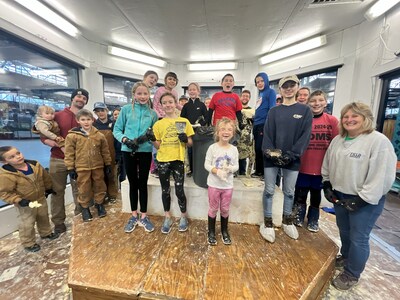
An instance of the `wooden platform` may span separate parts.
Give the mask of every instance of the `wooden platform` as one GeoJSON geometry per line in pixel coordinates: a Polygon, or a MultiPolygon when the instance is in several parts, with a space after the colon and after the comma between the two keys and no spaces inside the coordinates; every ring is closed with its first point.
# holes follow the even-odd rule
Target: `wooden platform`
{"type": "Polygon", "coordinates": [[[89,223],[82,223],[80,216],[74,218],[73,227],[68,283],[72,290],[74,300],[113,299],[280,299],[319,299],[327,286],[333,273],[335,256],[338,250],[335,244],[322,232],[314,234],[300,228],[300,238],[296,241],[287,237],[280,228],[276,230],[276,243],[270,244],[262,239],[256,225],[229,224],[233,244],[229,246],[223,245],[218,235],[218,246],[209,246],[206,241],[207,225],[205,220],[191,220],[189,230],[183,233],[178,232],[176,221],[170,234],[165,235],[160,232],[163,217],[155,216],[150,217],[156,227],[155,232],[147,233],[139,226],[131,234],[124,233],[123,228],[130,214],[120,212],[121,208],[108,206],[108,217],[101,219],[93,212],[95,219],[89,223]]]}

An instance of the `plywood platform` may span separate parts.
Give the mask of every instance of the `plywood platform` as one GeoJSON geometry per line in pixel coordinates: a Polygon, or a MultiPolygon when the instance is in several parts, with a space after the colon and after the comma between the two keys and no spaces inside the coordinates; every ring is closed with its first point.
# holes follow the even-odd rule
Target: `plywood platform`
{"type": "Polygon", "coordinates": [[[90,299],[255,299],[316,299],[320,297],[332,276],[335,256],[338,250],[335,244],[322,232],[316,234],[300,229],[300,238],[296,241],[287,237],[280,228],[276,233],[276,241],[273,245],[263,240],[258,231],[258,225],[229,224],[233,245],[224,246],[218,236],[218,246],[209,246],[206,241],[207,225],[205,220],[191,220],[189,230],[183,233],[177,231],[177,221],[168,236],[160,232],[162,217],[150,216],[157,229],[151,233],[147,233],[139,226],[131,234],[124,233],[123,228],[130,214],[120,212],[120,206],[108,210],[108,217],[101,219],[95,218],[91,223],[83,223],[79,216],[74,218],[68,281],[73,293],[73,300],[90,299]]]}

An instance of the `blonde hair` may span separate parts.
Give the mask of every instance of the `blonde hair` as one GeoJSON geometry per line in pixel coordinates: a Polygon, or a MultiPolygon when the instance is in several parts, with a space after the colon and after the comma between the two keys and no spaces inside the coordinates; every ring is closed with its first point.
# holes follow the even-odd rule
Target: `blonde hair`
{"type": "MultiPolygon", "coordinates": [[[[233,134],[234,136],[236,125],[236,124],[234,120],[224,117],[217,122],[217,123],[215,127],[214,136],[215,143],[216,142],[220,141],[219,140],[218,134],[220,129],[223,125],[227,125],[229,124],[232,126],[233,130],[233,134]]],[[[233,139],[233,136],[232,137],[233,139]]]]}
{"type": "Polygon", "coordinates": [[[342,120],[345,114],[350,110],[351,110],[356,114],[362,116],[364,120],[363,121],[361,134],[368,134],[374,131],[374,124],[373,115],[371,110],[369,106],[363,103],[359,102],[353,102],[349,104],[348,104],[342,108],[340,116],[340,135],[343,137],[347,136],[348,133],[346,129],[344,128],[342,124],[342,120]]]}
{"type": "Polygon", "coordinates": [[[145,87],[147,89],[149,96],[149,98],[147,104],[149,107],[149,109],[151,104],[150,101],[150,97],[151,93],[149,88],[144,82],[140,81],[135,83],[132,88],[132,103],[136,102],[135,101],[135,94],[136,90],[140,87],[145,87]]]}
{"type": "Polygon", "coordinates": [[[37,114],[38,116],[42,116],[43,113],[48,113],[53,112],[54,114],[55,110],[54,108],[50,106],[42,105],[43,106],[39,106],[37,110],[37,114]]]}
{"type": "Polygon", "coordinates": [[[188,90],[190,86],[193,85],[197,88],[197,89],[200,94],[201,89],[199,84],[195,82],[190,83],[188,86],[188,90]]]}

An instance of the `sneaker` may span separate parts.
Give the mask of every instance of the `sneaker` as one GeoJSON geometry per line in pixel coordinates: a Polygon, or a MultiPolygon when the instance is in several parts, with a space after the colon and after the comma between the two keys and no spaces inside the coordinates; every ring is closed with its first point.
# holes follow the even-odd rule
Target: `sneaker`
{"type": "Polygon", "coordinates": [[[318,222],[311,222],[307,225],[307,229],[311,232],[317,232],[319,231],[319,227],[318,222]]]}
{"type": "Polygon", "coordinates": [[[188,177],[192,177],[193,173],[192,175],[192,172],[189,172],[185,175],[188,177]]]}
{"type": "Polygon", "coordinates": [[[59,237],[59,233],[54,232],[53,234],[53,232],[48,235],[41,238],[43,239],[46,239],[53,240],[58,238],[59,237]]]}
{"type": "Polygon", "coordinates": [[[347,272],[345,271],[344,271],[336,277],[332,282],[333,286],[339,290],[348,290],[359,283],[359,279],[353,276],[347,272]]]}
{"type": "Polygon", "coordinates": [[[299,227],[303,227],[303,221],[302,221],[298,218],[296,217],[293,222],[295,226],[299,227]]]}
{"type": "Polygon", "coordinates": [[[107,213],[103,204],[97,204],[95,205],[98,211],[98,217],[101,218],[105,217],[107,214],[107,213]]]}
{"type": "Polygon", "coordinates": [[[346,259],[341,255],[340,255],[336,257],[335,265],[335,269],[336,268],[340,270],[343,270],[346,263],[346,259]]]}
{"type": "Polygon", "coordinates": [[[257,172],[253,173],[250,175],[252,179],[253,178],[258,178],[264,175],[262,174],[264,173],[255,173],[257,172]]]}
{"type": "Polygon", "coordinates": [[[284,232],[291,238],[297,240],[299,236],[296,226],[293,224],[290,225],[282,224],[284,232]]]}
{"type": "Polygon", "coordinates": [[[267,227],[263,224],[260,225],[260,230],[259,230],[262,237],[266,240],[271,243],[274,243],[275,241],[275,231],[273,227],[267,227]]]}
{"type": "Polygon", "coordinates": [[[88,222],[93,220],[93,217],[92,216],[89,208],[83,208],[82,211],[82,218],[84,222],[88,222]]]}
{"type": "Polygon", "coordinates": [[[185,217],[181,217],[180,220],[179,224],[178,231],[183,232],[187,231],[188,227],[188,219],[185,217]]]}
{"type": "Polygon", "coordinates": [[[54,233],[56,233],[60,234],[66,232],[66,227],[64,223],[56,225],[55,224],[54,233]]]}
{"type": "Polygon", "coordinates": [[[154,231],[154,226],[151,222],[147,216],[145,217],[140,219],[138,223],[139,226],[144,227],[144,229],[146,232],[150,232],[154,231]]]}
{"type": "Polygon", "coordinates": [[[125,233],[129,233],[133,231],[135,228],[138,222],[138,218],[137,217],[131,216],[129,219],[127,224],[125,225],[124,230],[125,233]]]}
{"type": "Polygon", "coordinates": [[[157,169],[156,169],[152,171],[151,170],[151,175],[156,178],[159,178],[159,174],[157,169]]]}
{"type": "Polygon", "coordinates": [[[40,250],[41,249],[40,245],[39,245],[35,243],[34,245],[29,247],[25,247],[25,250],[29,252],[36,252],[40,250]]]}
{"type": "Polygon", "coordinates": [[[162,226],[161,231],[164,234],[168,234],[171,230],[171,226],[172,228],[173,223],[171,219],[166,217],[164,220],[164,222],[162,226]]]}

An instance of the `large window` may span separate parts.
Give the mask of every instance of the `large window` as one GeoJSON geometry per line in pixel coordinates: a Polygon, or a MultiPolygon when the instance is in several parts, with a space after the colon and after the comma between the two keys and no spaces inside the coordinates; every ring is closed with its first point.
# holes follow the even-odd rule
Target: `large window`
{"type": "MultiPolygon", "coordinates": [[[[207,98],[212,98],[213,95],[217,92],[223,91],[221,86],[201,86],[201,89],[200,100],[203,101],[207,98]]],[[[235,86],[232,91],[237,94],[240,95],[241,92],[243,88],[243,86],[235,86]]],[[[184,94],[188,95],[187,91],[188,89],[187,85],[183,87],[184,91],[184,94]]]]}
{"type": "Polygon", "coordinates": [[[117,107],[121,107],[128,103],[132,101],[132,95],[131,93],[133,85],[140,80],[110,75],[106,74],[102,74],[103,78],[103,83],[104,97],[105,103],[110,111],[117,107]]]}
{"type": "MultiPolygon", "coordinates": [[[[310,88],[311,92],[317,90],[321,90],[325,92],[327,96],[327,100],[328,104],[326,110],[330,114],[332,113],[333,107],[336,84],[337,74],[338,68],[341,66],[336,66],[331,68],[323,70],[320,70],[310,73],[297,74],[300,81],[300,86],[310,88]]],[[[278,95],[279,92],[278,85],[279,80],[275,80],[270,82],[270,87],[274,89],[278,95]]]]}

